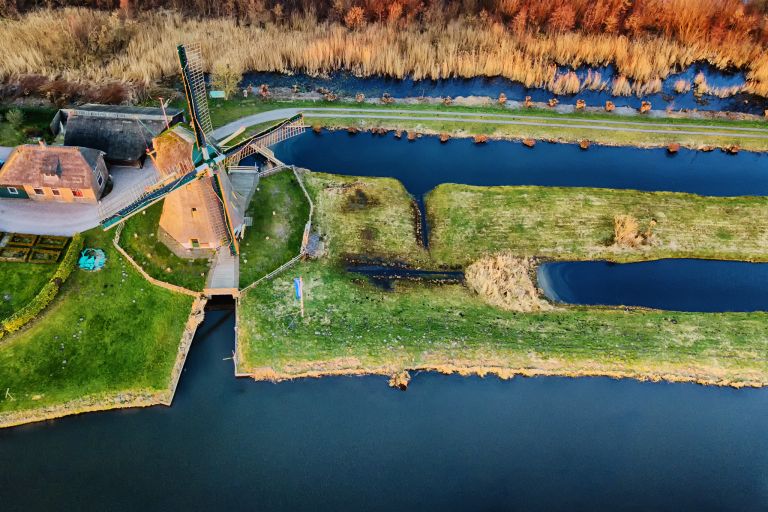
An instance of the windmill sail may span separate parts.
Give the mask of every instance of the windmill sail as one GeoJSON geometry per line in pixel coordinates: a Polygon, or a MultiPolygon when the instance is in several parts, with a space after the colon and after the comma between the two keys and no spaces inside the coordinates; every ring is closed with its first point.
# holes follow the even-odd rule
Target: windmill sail
{"type": "Polygon", "coordinates": [[[182,70],[183,83],[188,103],[191,124],[195,132],[196,139],[201,152],[207,153],[208,142],[215,142],[211,135],[213,130],[208,105],[203,68],[201,48],[199,44],[188,45],[179,45],[177,49],[182,70]]]}
{"type": "MultiPolygon", "coordinates": [[[[245,226],[245,213],[258,183],[260,174],[254,169],[236,167],[240,161],[268,147],[305,131],[303,115],[299,114],[258,133],[226,147],[212,136],[212,126],[206,93],[200,45],[177,46],[182,71],[183,85],[188,104],[190,123],[194,133],[179,126],[167,130],[153,140],[153,165],[157,165],[153,176],[137,185],[134,190],[123,192],[101,206],[100,215],[104,229],[115,226],[168,196],[159,224],[174,242],[189,250],[187,246],[212,248],[229,247],[232,256],[239,254],[239,239],[243,237],[245,226]],[[230,168],[234,174],[234,183],[229,174],[230,168]]],[[[226,142],[238,138],[237,134],[229,137],[226,142]]]]}
{"type": "Polygon", "coordinates": [[[224,149],[227,165],[236,165],[245,158],[254,154],[263,148],[276,144],[294,136],[302,134],[306,129],[304,122],[303,114],[300,113],[285,120],[224,149]]]}

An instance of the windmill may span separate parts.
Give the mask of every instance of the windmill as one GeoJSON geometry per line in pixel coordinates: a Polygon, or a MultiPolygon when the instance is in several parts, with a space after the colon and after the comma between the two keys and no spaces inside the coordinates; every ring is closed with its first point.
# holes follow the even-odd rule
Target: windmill
{"type": "Polygon", "coordinates": [[[182,81],[188,105],[190,131],[178,125],[165,131],[153,140],[154,152],[150,154],[159,173],[153,181],[121,195],[121,201],[104,206],[101,210],[101,224],[105,230],[113,227],[161,200],[165,199],[160,222],[161,231],[189,253],[191,249],[216,250],[227,246],[232,255],[239,254],[239,240],[243,237],[245,226],[245,211],[258,179],[255,169],[250,170],[251,181],[243,188],[241,179],[235,187],[230,175],[243,169],[238,164],[244,159],[262,151],[271,145],[304,132],[306,128],[301,113],[254,135],[250,135],[231,145],[226,145],[241,134],[237,132],[223,141],[214,139],[205,85],[200,45],[178,45],[177,50],[182,72],[182,81]]]}

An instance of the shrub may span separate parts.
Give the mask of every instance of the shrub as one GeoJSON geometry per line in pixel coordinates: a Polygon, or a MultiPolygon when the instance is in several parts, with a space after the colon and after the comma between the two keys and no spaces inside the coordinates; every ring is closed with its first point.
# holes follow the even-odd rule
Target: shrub
{"type": "Polygon", "coordinates": [[[241,74],[234,70],[228,65],[217,65],[214,68],[211,78],[211,89],[220,90],[224,92],[225,98],[229,99],[233,95],[238,91],[241,74]]]}
{"type": "Polygon", "coordinates": [[[0,339],[6,334],[10,334],[20,329],[35,318],[54,300],[63,284],[75,268],[83,243],[82,237],[76,234],[73,238],[61,263],[49,281],[31,301],[22,308],[0,323],[0,339]]]}
{"type": "Polygon", "coordinates": [[[25,116],[22,110],[16,108],[13,108],[6,113],[6,119],[15,129],[19,129],[23,125],[25,116]]]}

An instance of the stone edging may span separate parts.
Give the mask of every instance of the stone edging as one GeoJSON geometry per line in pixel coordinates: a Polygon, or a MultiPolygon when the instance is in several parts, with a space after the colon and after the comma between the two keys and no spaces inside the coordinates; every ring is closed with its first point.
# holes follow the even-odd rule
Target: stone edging
{"type": "Polygon", "coordinates": [[[142,276],[146,280],[152,284],[169,290],[175,292],[195,297],[200,296],[200,293],[188,289],[183,287],[159,280],[149,275],[119,244],[120,235],[121,235],[124,224],[121,223],[116,229],[115,235],[113,239],[113,245],[123,257],[127,259],[131,264],[142,276]]]}

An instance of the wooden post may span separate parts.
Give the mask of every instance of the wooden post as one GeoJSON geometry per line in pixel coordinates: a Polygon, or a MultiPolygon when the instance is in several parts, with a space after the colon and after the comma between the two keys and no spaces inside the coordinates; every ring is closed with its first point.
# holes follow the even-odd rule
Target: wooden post
{"type": "Polygon", "coordinates": [[[303,319],[305,315],[304,300],[303,282],[303,278],[299,276],[300,288],[300,302],[301,312],[301,316],[303,319]]]}

